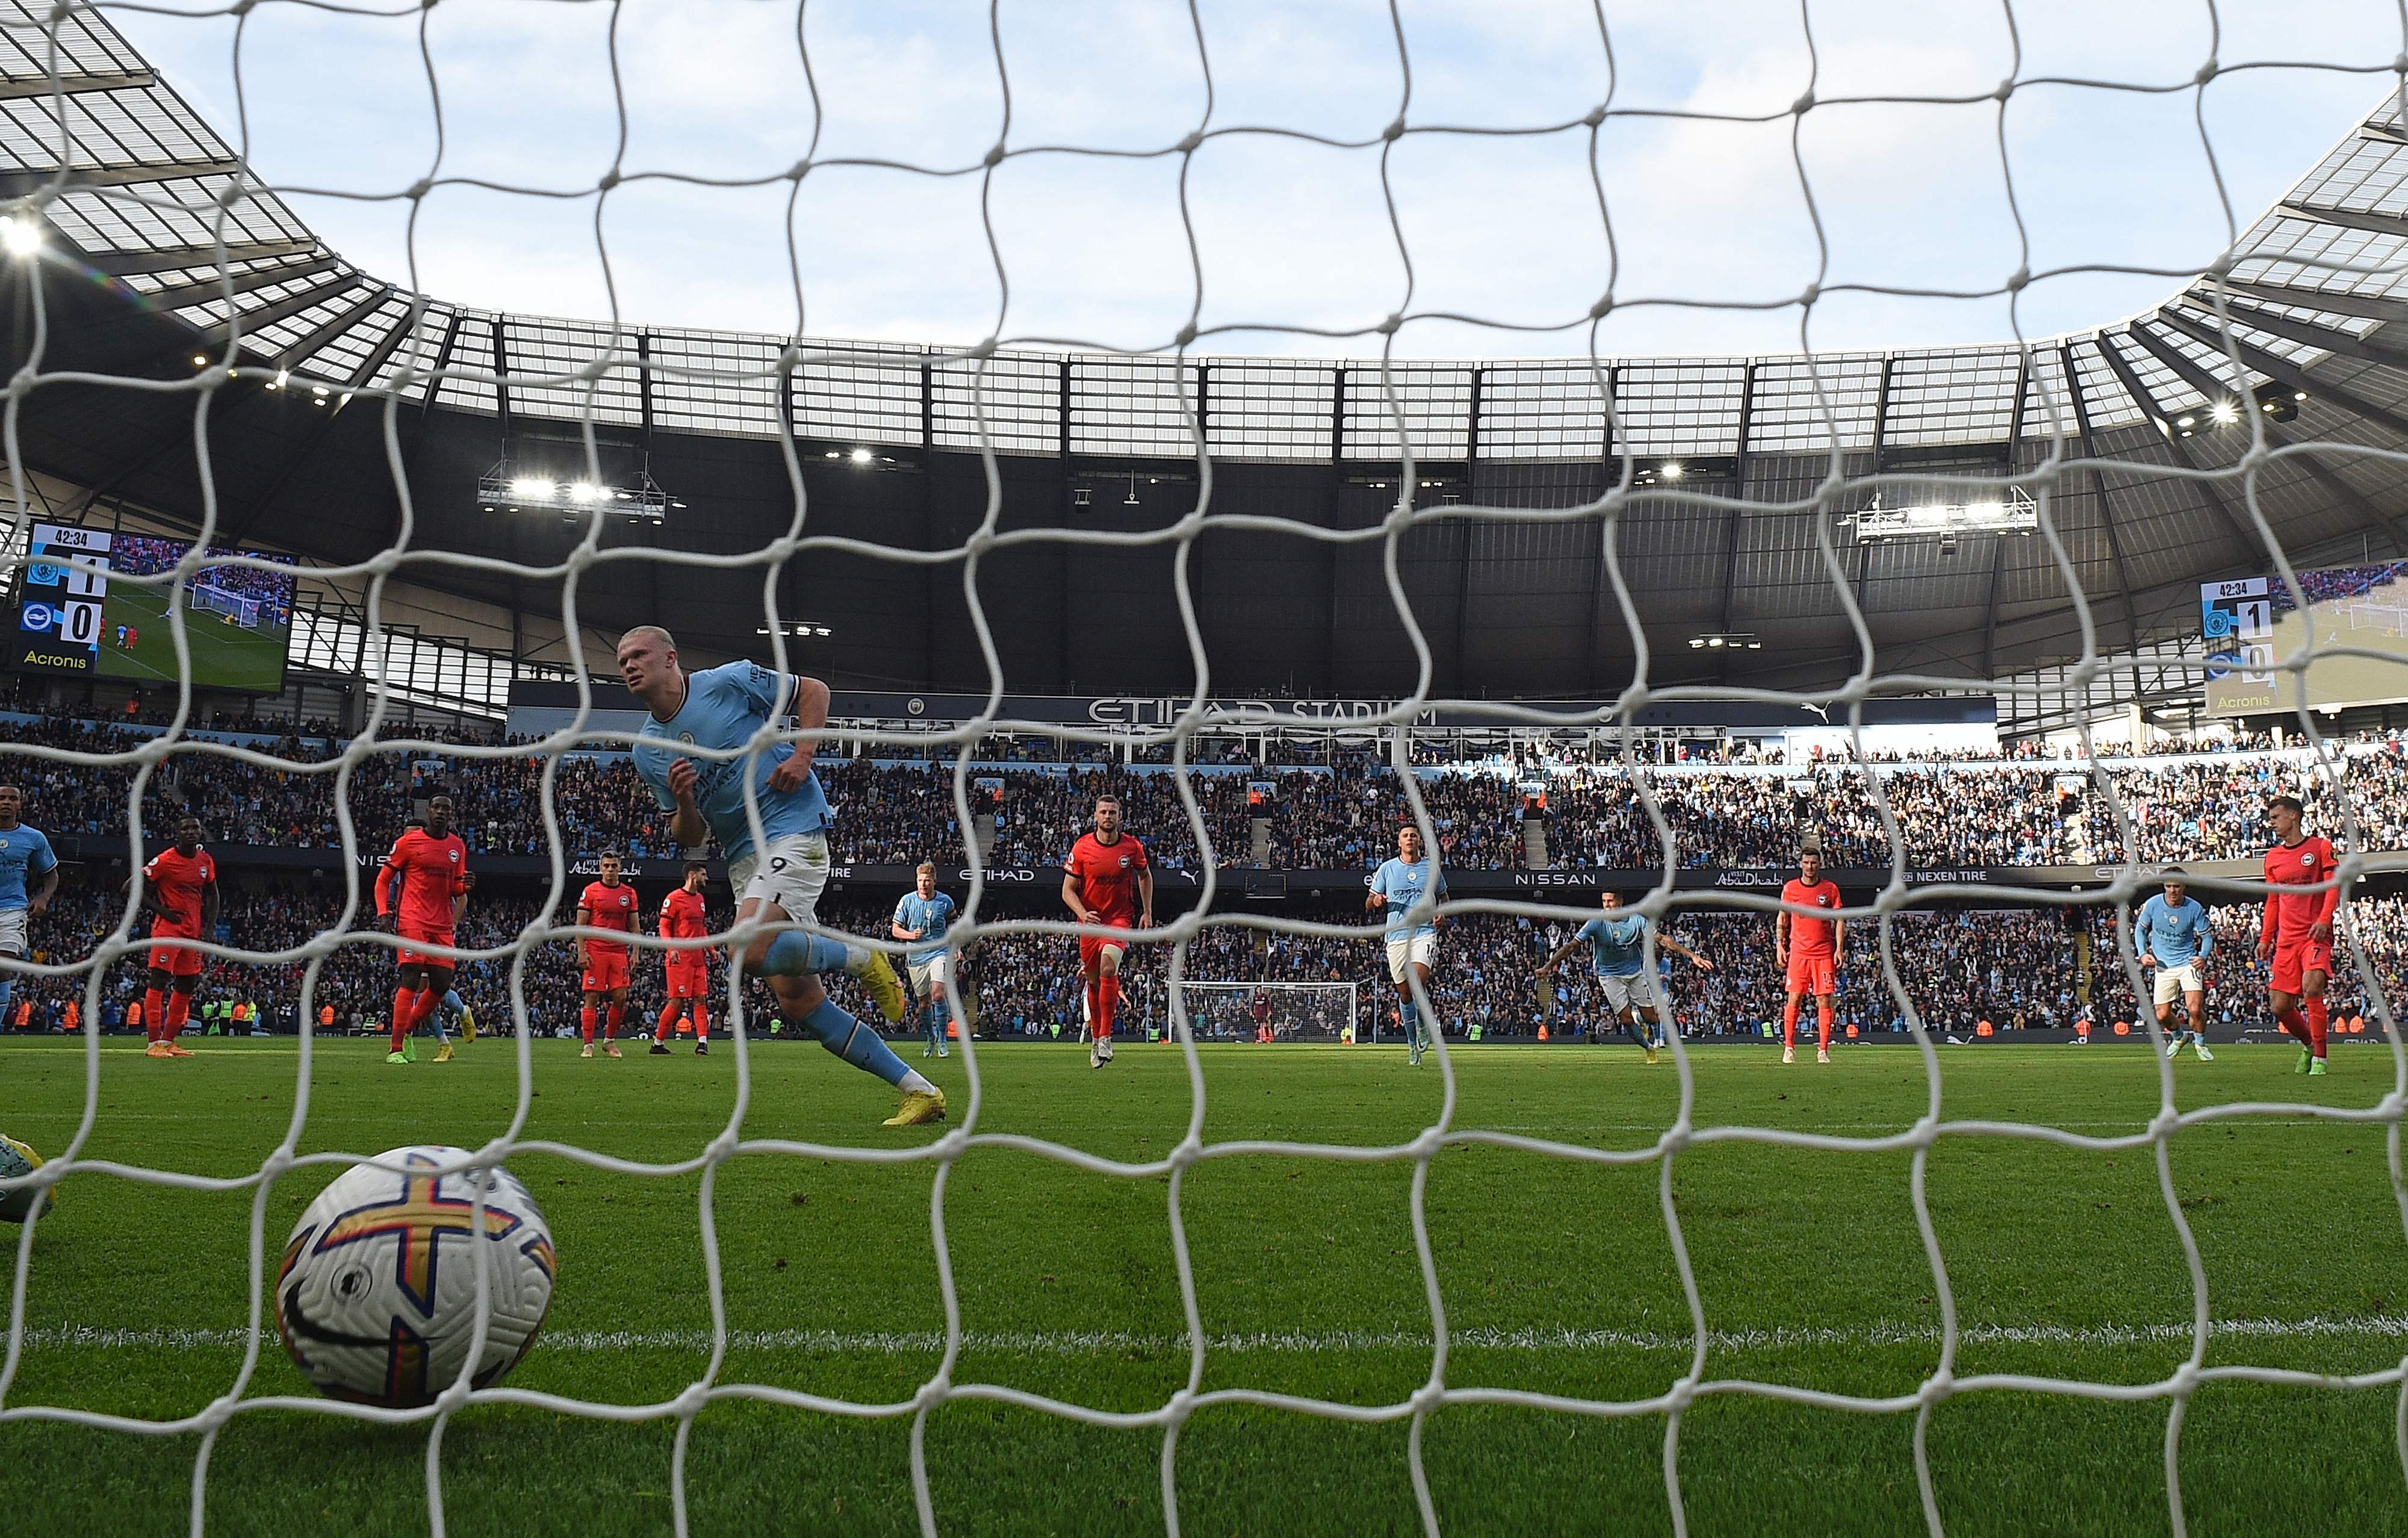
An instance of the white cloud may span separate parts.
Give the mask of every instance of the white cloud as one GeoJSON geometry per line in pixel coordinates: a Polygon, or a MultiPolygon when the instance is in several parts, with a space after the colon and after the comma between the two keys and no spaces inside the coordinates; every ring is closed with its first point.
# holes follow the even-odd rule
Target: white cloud
{"type": "MultiPolygon", "coordinates": [[[[1404,0],[1413,122],[1516,127],[1570,120],[1612,95],[1616,111],[1784,113],[1813,78],[1821,100],[1797,133],[1830,249],[1825,282],[1965,290],[2000,286],[2021,260],[2000,168],[1997,106],[1832,105],[1838,96],[1978,94],[2020,64],[2024,75],[2182,85],[2211,47],[2205,5],[2017,0],[2014,40],[2000,11],[1883,0],[1813,0],[1813,56],[1793,0],[1628,0],[1605,7],[1614,64],[1584,0],[1404,0]]],[[[778,178],[809,150],[932,167],[975,165],[996,138],[1004,93],[982,9],[938,0],[813,0],[798,43],[793,6],[711,0],[627,0],[622,7],[454,3],[424,14],[443,108],[442,175],[589,191],[620,149],[609,63],[613,14],[629,169],[726,179],[778,178]]],[[[1012,295],[1004,310],[976,174],[940,181],[902,170],[819,166],[786,214],[787,181],[737,189],[633,182],[608,201],[609,266],[628,321],[776,332],[796,324],[787,243],[802,267],[806,323],[815,334],[961,343],[994,332],[1167,346],[1188,313],[1196,287],[1178,205],[1179,161],[1054,154],[1007,162],[987,202],[1012,295]]],[[[1681,299],[1727,307],[1795,297],[1822,265],[1791,152],[1792,119],[1743,125],[1690,117],[1615,117],[1598,141],[1615,252],[1600,234],[1582,131],[1533,138],[1408,137],[1390,156],[1390,181],[1414,270],[1413,306],[1530,324],[1575,320],[1612,278],[1619,300],[1681,299]]],[[[2385,65],[2403,47],[2397,11],[2365,0],[2224,11],[2218,77],[2203,96],[2028,83],[2006,108],[2007,157],[2034,267],[2204,264],[2228,237],[2194,115],[2203,110],[2237,217],[2244,223],[2299,177],[2384,89],[2385,76],[2235,68],[2254,58],[2385,65]]],[[[1379,180],[1379,151],[1320,149],[1291,135],[1370,138],[1397,113],[1405,80],[1384,4],[1350,0],[1303,7],[1247,0],[1204,7],[1215,126],[1279,130],[1213,138],[1186,166],[1207,323],[1361,328],[1404,302],[1405,277],[1379,180]]],[[[256,165],[273,181],[391,194],[436,165],[435,113],[418,50],[419,16],[367,18],[270,2],[250,13],[240,62],[256,165]]],[[[1203,118],[1203,68],[1179,0],[1067,7],[1008,0],[999,21],[1016,147],[1053,142],[1126,151],[1171,144],[1203,118]]],[[[426,202],[415,241],[422,282],[442,298],[553,313],[608,312],[591,203],[446,189],[426,202]]],[[[1856,348],[1997,338],[2009,329],[2009,302],[1830,295],[1813,312],[1817,345],[1856,348]]],[[[1785,351],[1798,345],[1800,311],[1631,307],[1607,321],[1603,344],[1626,351],[1785,351]]],[[[222,131],[234,127],[233,22],[122,11],[112,17],[222,131]]],[[[2091,271],[2039,282],[2013,307],[2028,335],[2093,324],[2156,301],[2173,280],[2091,271]]],[[[406,278],[405,204],[308,198],[303,212],[332,244],[374,272],[406,278]]],[[[1498,355],[1583,351],[1585,328],[1542,337],[1424,322],[1398,338],[1399,351],[1498,355]]],[[[1249,348],[1364,355],[1378,346],[1257,332],[1249,348]]]]}

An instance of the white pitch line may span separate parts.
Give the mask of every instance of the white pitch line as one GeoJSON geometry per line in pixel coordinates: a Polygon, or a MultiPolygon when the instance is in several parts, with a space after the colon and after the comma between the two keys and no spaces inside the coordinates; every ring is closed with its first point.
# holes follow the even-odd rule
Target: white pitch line
{"type": "MultiPolygon", "coordinates": [[[[1451,1347],[1530,1352],[1605,1351],[1688,1352],[1695,1339],[1683,1331],[1477,1328],[1449,1331],[1451,1347]]],[[[1114,1331],[971,1331],[963,1333],[965,1350],[1031,1356],[1083,1357],[1137,1350],[1185,1354],[1184,1333],[1144,1334],[1114,1331]]],[[[732,1350],[795,1351],[831,1356],[936,1354],[945,1346],[941,1331],[730,1330],[727,1343],[732,1350]]],[[[1726,1351],[1830,1346],[1937,1345],[1942,1334],[1937,1326],[1888,1324],[1849,1328],[1770,1328],[1709,1331],[1710,1348],[1726,1351]]],[[[1209,1354],[1331,1354],[1383,1350],[1431,1351],[1434,1342],[1426,1331],[1256,1331],[1207,1337],[1209,1354]]],[[[65,1325],[27,1330],[27,1348],[169,1350],[241,1347],[250,1340],[245,1330],[125,1329],[65,1325]]],[[[2188,1323],[2082,1326],[1965,1326],[1959,1337],[1962,1344],[2108,1346],[2190,1343],[2188,1323]]],[[[2408,1317],[2373,1316],[2364,1318],[2243,1319],[2214,1322],[2212,1336],[2273,1340],[2408,1338],[2408,1317]]],[[[542,1350],[577,1353],[641,1350],[708,1352],[712,1339],[706,1330],[640,1331],[552,1330],[539,1337],[542,1350]]]]}

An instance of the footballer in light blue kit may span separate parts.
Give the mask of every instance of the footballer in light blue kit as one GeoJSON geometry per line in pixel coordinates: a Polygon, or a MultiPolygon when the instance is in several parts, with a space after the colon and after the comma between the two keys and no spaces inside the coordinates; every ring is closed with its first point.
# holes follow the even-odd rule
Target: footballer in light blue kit
{"type": "Polygon", "coordinates": [[[952,898],[938,889],[935,864],[924,861],[917,869],[915,889],[899,899],[889,928],[894,939],[910,943],[905,954],[911,987],[921,1003],[921,1021],[927,1044],[923,1056],[948,1056],[944,1032],[948,1013],[945,988],[952,975],[953,951],[943,939],[957,911],[952,898]]]}
{"type": "MultiPolygon", "coordinates": [[[[1602,914],[1586,922],[1537,969],[1540,975],[1549,975],[1584,944],[1591,947],[1594,970],[1612,1019],[1632,1029],[1643,1047],[1647,1063],[1656,1063],[1658,1051],[1666,1044],[1665,1006],[1656,980],[1645,968],[1645,945],[1651,924],[1642,914],[1620,913],[1621,894],[1610,888],[1601,894],[1602,914]]],[[[1698,970],[1712,971],[1713,962],[1674,939],[1658,933],[1656,941],[1660,951],[1686,958],[1698,970]]]]}
{"type": "MultiPolygon", "coordinates": [[[[737,920],[815,922],[816,904],[829,874],[826,831],[833,815],[811,767],[817,743],[777,742],[755,752],[723,757],[689,756],[678,750],[740,750],[761,730],[794,715],[805,730],[824,726],[830,692],[823,682],[739,661],[689,674],[680,666],[675,640],[660,626],[642,625],[623,635],[616,653],[624,683],[649,712],[630,758],[669,820],[669,834],[689,850],[716,838],[725,855],[738,897],[737,920]],[[752,789],[764,838],[756,849],[744,804],[748,783],[752,789]]],[[[782,1019],[799,1026],[832,1053],[905,1091],[901,1107],[884,1125],[900,1128],[943,1118],[945,1096],[826,994],[819,975],[842,970],[856,976],[889,1022],[901,1021],[903,986],[883,955],[868,947],[788,927],[756,934],[739,956],[743,968],[769,983],[782,1019]]]]}
{"type": "Polygon", "coordinates": [[[1406,1031],[1410,1065],[1420,1064],[1429,1035],[1415,1004],[1414,985],[1418,984],[1422,997],[1428,997],[1428,977],[1437,956],[1439,918],[1433,912],[1409,921],[1408,911],[1424,900],[1441,901],[1448,894],[1443,873],[1435,855],[1425,859],[1419,829],[1410,823],[1398,829],[1398,855],[1379,865],[1370,879],[1367,910],[1386,912],[1385,943],[1389,971],[1398,994],[1398,1014],[1406,1031]]]}
{"type": "Polygon", "coordinates": [[[2200,1061],[2214,1060],[2204,1038],[2204,977],[2201,964],[2214,951],[2214,935],[2206,909],[2188,896],[2180,868],[2169,867],[2164,873],[2163,892],[2145,900],[2135,918],[2134,938],[2142,966],[2155,968],[2154,998],[2156,1016],[2167,1036],[2166,1057],[2174,1058],[2187,1038],[2200,1061]],[[2178,993],[2185,1006],[2187,1029],[2172,1021],[2172,1006],[2178,993]]]}
{"type": "MultiPolygon", "coordinates": [[[[29,955],[29,916],[44,912],[59,883],[58,861],[45,833],[20,822],[24,798],[19,786],[0,784],[0,956],[21,960],[29,955]],[[35,879],[29,895],[28,877],[35,879]]],[[[14,974],[0,971],[0,1012],[13,1005],[14,974]]]]}

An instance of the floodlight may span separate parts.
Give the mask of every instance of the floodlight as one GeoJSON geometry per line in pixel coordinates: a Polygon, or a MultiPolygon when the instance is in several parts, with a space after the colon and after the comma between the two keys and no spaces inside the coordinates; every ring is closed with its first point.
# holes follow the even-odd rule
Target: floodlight
{"type": "Polygon", "coordinates": [[[554,491],[554,484],[546,479],[523,478],[513,478],[509,483],[509,491],[514,497],[529,500],[549,497],[554,491]]]}
{"type": "Polygon", "coordinates": [[[2230,400],[2218,400],[2211,410],[2211,417],[2217,424],[2228,425],[2238,421],[2239,413],[2237,407],[2230,400]]]}
{"type": "Polygon", "coordinates": [[[29,219],[7,216],[0,218],[0,244],[11,254],[22,258],[30,256],[41,250],[42,235],[39,224],[29,219]]]}
{"type": "Polygon", "coordinates": [[[2175,425],[2186,430],[2194,427],[2196,420],[2194,416],[2186,414],[2177,419],[2175,425]]]}
{"type": "Polygon", "coordinates": [[[208,360],[206,355],[196,353],[193,359],[193,363],[195,367],[207,367],[208,360]]]}
{"type": "Polygon", "coordinates": [[[872,451],[866,447],[858,447],[852,451],[851,459],[856,465],[867,465],[872,462],[874,455],[872,451]]]}
{"type": "Polygon", "coordinates": [[[1682,479],[1684,473],[1684,468],[1682,463],[1676,460],[1668,460],[1662,466],[1659,473],[1664,480],[1676,481],[1682,479]]]}
{"type": "Polygon", "coordinates": [[[599,496],[600,488],[593,482],[582,481],[571,483],[566,494],[572,502],[582,504],[593,502],[599,496]]]}

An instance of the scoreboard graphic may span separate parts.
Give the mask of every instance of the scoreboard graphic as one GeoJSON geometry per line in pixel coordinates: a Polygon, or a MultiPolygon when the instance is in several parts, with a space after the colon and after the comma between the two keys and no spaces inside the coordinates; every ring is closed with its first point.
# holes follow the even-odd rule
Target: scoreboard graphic
{"type": "Polygon", "coordinates": [[[37,522],[33,527],[28,561],[18,587],[16,609],[16,667],[33,670],[93,675],[99,670],[112,533],[37,522]],[[68,567],[70,557],[98,570],[68,567]]]}

